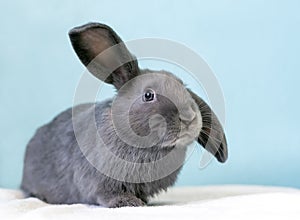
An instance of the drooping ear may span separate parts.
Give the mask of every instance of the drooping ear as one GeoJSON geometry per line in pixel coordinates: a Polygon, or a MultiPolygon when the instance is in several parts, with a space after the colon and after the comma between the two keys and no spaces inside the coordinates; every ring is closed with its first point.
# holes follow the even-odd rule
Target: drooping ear
{"type": "Polygon", "coordinates": [[[227,141],[221,124],[217,117],[208,105],[203,100],[190,90],[188,88],[188,90],[192,97],[195,101],[199,108],[202,118],[202,127],[200,133],[198,137],[198,142],[208,151],[217,158],[218,161],[223,163],[227,160],[228,156],[227,141]]]}
{"type": "Polygon", "coordinates": [[[112,84],[118,89],[122,87],[122,85],[134,77],[139,74],[139,68],[135,57],[130,53],[121,39],[109,26],[98,23],[89,23],[82,26],[76,27],[69,31],[69,35],[72,45],[79,58],[92,74],[102,81],[112,84]]]}

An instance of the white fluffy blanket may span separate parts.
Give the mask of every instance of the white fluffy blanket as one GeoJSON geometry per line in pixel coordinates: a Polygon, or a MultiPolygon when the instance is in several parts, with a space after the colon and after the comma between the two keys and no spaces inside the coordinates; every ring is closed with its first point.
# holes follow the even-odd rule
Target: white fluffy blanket
{"type": "Polygon", "coordinates": [[[112,219],[130,220],[137,219],[149,219],[153,220],[162,219],[170,219],[174,220],[179,219],[183,220],[187,219],[208,220],[212,219],[233,220],[235,219],[240,220],[249,219],[253,220],[262,219],[269,219],[300,220],[300,190],[287,188],[252,186],[242,186],[235,185],[231,186],[215,186],[174,188],[152,200],[150,205],[146,207],[128,207],[113,209],[104,208],[96,206],[90,206],[81,204],[67,205],[49,205],[35,198],[28,198],[24,199],[22,193],[16,190],[0,189],[0,220],[15,219],[29,219],[27,220],[42,219],[65,220],[70,219],[74,220],[79,219],[97,220],[112,219]]]}

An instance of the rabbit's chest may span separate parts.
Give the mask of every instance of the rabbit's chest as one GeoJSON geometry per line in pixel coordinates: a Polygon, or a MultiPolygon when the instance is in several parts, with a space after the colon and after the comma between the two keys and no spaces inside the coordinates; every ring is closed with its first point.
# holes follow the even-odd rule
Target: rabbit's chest
{"type": "Polygon", "coordinates": [[[157,180],[150,182],[144,183],[140,183],[132,184],[130,187],[136,196],[142,199],[144,198],[146,199],[155,195],[156,194],[160,193],[162,191],[167,190],[167,188],[175,184],[178,174],[180,171],[182,167],[182,166],[167,176],[157,180]]]}

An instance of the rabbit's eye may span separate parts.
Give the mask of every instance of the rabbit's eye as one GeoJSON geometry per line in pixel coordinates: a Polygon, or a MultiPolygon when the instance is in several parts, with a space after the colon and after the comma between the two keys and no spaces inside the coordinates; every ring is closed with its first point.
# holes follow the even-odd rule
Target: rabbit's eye
{"type": "Polygon", "coordinates": [[[145,102],[149,102],[154,100],[155,96],[155,92],[153,90],[149,89],[147,90],[146,90],[143,96],[143,101],[145,102]]]}

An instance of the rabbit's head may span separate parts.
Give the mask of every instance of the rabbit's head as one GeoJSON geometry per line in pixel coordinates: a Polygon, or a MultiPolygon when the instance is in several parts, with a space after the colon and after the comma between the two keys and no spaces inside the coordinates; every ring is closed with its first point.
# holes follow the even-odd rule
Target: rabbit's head
{"type": "Polygon", "coordinates": [[[183,82],[171,73],[164,71],[154,71],[146,69],[139,69],[137,61],[134,56],[130,53],[120,38],[109,26],[97,23],[91,23],[72,29],[69,34],[73,47],[82,62],[93,75],[99,79],[107,83],[113,84],[118,91],[112,105],[112,119],[118,133],[133,143],[144,143],[140,146],[158,144],[162,147],[177,147],[186,146],[196,139],[207,150],[211,153],[221,162],[225,162],[227,158],[227,145],[225,136],[221,125],[215,114],[204,101],[191,91],[184,86],[183,82]]]}

